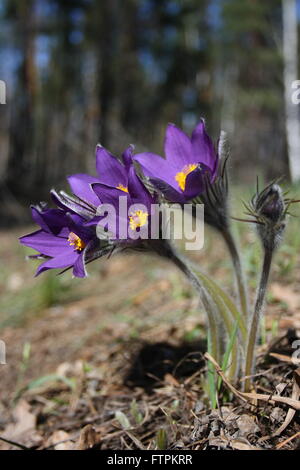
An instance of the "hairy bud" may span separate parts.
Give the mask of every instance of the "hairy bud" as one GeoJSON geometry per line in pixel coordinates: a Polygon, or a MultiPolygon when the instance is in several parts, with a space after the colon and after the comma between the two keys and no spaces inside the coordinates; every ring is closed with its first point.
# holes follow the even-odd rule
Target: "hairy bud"
{"type": "Polygon", "coordinates": [[[286,204],[280,186],[277,184],[271,184],[262,191],[254,196],[252,203],[253,214],[257,221],[257,229],[264,248],[270,250],[274,250],[280,243],[285,229],[286,223],[287,206],[286,204]]]}

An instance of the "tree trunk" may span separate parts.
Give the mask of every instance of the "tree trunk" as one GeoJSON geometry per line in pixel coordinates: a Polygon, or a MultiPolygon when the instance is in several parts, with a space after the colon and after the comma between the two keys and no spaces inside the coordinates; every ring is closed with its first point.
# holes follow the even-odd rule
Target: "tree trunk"
{"type": "Polygon", "coordinates": [[[291,179],[294,182],[300,180],[300,132],[299,109],[297,105],[292,102],[292,83],[297,79],[298,67],[297,59],[298,53],[298,40],[296,0],[282,0],[283,20],[283,48],[284,70],[284,84],[285,104],[286,126],[286,133],[288,153],[289,164],[291,179]]]}
{"type": "Polygon", "coordinates": [[[22,196],[26,195],[33,182],[33,177],[35,161],[34,162],[35,155],[33,150],[34,136],[34,118],[35,100],[37,87],[36,78],[35,51],[35,30],[34,26],[35,18],[34,7],[35,3],[34,0],[18,2],[16,12],[17,16],[15,33],[17,37],[18,44],[22,59],[19,67],[17,71],[17,84],[11,118],[10,137],[10,152],[7,173],[7,188],[16,196],[22,196]]]}

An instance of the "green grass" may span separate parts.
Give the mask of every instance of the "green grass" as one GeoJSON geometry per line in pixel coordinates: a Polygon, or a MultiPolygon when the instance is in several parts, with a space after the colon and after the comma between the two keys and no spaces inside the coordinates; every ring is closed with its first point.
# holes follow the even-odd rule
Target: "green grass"
{"type": "Polygon", "coordinates": [[[65,278],[59,277],[53,272],[49,272],[39,279],[36,279],[28,285],[26,284],[16,291],[7,291],[0,297],[0,328],[8,326],[20,326],[28,319],[34,317],[38,317],[41,312],[45,309],[62,303],[66,300],[70,298],[71,290],[70,282],[65,278]]]}

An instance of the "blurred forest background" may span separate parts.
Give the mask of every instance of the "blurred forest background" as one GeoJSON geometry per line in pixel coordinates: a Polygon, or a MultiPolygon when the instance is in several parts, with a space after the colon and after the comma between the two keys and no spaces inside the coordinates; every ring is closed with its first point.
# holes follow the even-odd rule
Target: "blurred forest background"
{"type": "MultiPolygon", "coordinates": [[[[231,167],[237,182],[252,183],[258,172],[268,178],[289,174],[284,94],[283,11],[281,0],[24,0],[2,0],[0,4],[0,79],[7,83],[7,105],[0,105],[0,221],[2,225],[25,221],[29,214],[28,203],[48,199],[48,191],[53,186],[65,185],[65,176],[75,172],[94,172],[94,148],[99,141],[117,155],[130,143],[134,143],[138,151],[146,149],[161,153],[166,123],[171,121],[190,132],[200,116],[205,116],[210,134],[217,140],[220,129],[227,130],[232,154],[231,167]]],[[[299,30],[299,1],[297,18],[299,30]]]]}

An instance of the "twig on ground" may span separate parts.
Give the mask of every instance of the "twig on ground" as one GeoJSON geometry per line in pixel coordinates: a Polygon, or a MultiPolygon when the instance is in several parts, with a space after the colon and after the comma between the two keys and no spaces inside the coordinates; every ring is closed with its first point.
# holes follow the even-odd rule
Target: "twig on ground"
{"type": "Polygon", "coordinates": [[[205,353],[204,357],[211,362],[214,366],[218,375],[220,375],[225,384],[230,390],[232,393],[245,402],[250,402],[253,400],[259,400],[266,401],[272,404],[276,403],[281,403],[286,404],[292,408],[296,410],[300,410],[300,400],[295,400],[291,398],[278,396],[274,395],[270,395],[254,393],[249,393],[241,392],[234,388],[232,384],[228,381],[225,375],[222,370],[213,357],[209,353],[205,353]]]}

